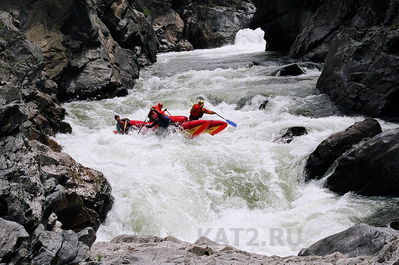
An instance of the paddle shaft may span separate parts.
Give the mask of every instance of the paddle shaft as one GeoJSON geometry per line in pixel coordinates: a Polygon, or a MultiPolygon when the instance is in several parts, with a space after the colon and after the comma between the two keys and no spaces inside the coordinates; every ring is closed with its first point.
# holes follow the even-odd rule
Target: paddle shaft
{"type": "Polygon", "coordinates": [[[226,119],[217,113],[215,113],[216,115],[225,120],[228,120],[226,119]]]}
{"type": "Polygon", "coordinates": [[[147,115],[144,121],[143,122],[143,123],[138,132],[138,135],[142,129],[143,128],[148,117],[151,111],[150,109],[150,111],[147,115]]]}
{"type": "Polygon", "coordinates": [[[223,119],[230,125],[234,127],[237,127],[237,124],[232,121],[231,121],[227,119],[226,119],[217,113],[215,112],[216,115],[223,119]]]}

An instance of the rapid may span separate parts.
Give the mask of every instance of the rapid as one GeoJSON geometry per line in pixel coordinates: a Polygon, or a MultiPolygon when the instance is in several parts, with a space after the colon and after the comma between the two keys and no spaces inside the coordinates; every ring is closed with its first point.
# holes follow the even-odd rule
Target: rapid
{"type": "MultiPolygon", "coordinates": [[[[140,79],[127,97],[92,101],[77,101],[64,104],[68,114],[66,120],[73,128],[72,134],[58,134],[55,139],[62,145],[64,151],[85,166],[93,168],[103,173],[111,184],[115,203],[106,220],[97,233],[98,241],[107,241],[120,234],[143,234],[163,236],[174,236],[182,240],[193,242],[203,235],[219,242],[233,245],[243,250],[270,255],[296,255],[301,248],[307,247],[322,238],[345,229],[358,222],[372,220],[377,214],[393,208],[396,202],[378,198],[368,198],[351,194],[339,196],[323,188],[323,180],[303,183],[303,168],[308,156],[320,142],[332,134],[343,130],[365,117],[348,117],[341,114],[325,95],[319,93],[316,88],[321,66],[309,63],[301,64],[307,72],[303,75],[292,77],[283,77],[272,75],[278,67],[295,61],[276,53],[264,52],[263,31],[242,30],[237,34],[235,45],[215,49],[176,53],[159,54],[157,63],[142,70],[140,79]],[[191,139],[180,133],[159,136],[152,133],[143,134],[117,135],[112,133],[115,127],[114,114],[134,120],[144,120],[151,106],[161,101],[171,114],[188,116],[190,107],[198,96],[205,97],[205,107],[238,124],[237,128],[229,126],[219,134],[212,136],[208,134],[191,139]],[[282,130],[293,126],[305,126],[309,133],[286,144],[275,140],[282,130]],[[265,99],[270,101],[263,111],[258,108],[265,99]],[[247,63],[258,62],[251,67],[247,63]]],[[[395,126],[380,120],[384,130],[395,126]]],[[[205,115],[203,119],[221,119],[215,115],[205,115]]]]}

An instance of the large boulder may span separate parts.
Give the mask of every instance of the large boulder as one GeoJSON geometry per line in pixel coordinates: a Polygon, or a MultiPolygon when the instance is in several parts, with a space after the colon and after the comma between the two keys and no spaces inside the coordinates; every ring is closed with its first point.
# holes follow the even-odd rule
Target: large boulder
{"type": "Polygon", "coordinates": [[[337,252],[348,255],[349,257],[366,256],[374,256],[385,247],[388,243],[398,239],[399,237],[399,232],[393,229],[386,227],[375,227],[364,224],[359,224],[348,229],[320,240],[308,248],[302,249],[298,255],[301,256],[309,256],[313,255],[320,256],[325,256],[337,252]]]}
{"type": "Polygon", "coordinates": [[[382,132],[380,124],[375,119],[367,119],[361,122],[358,122],[346,129],[345,131],[339,132],[330,136],[319,144],[315,150],[310,155],[305,166],[305,180],[308,181],[312,179],[320,179],[332,165],[335,160],[337,159],[354,145],[357,144],[365,138],[372,137],[382,132]]]}
{"type": "Polygon", "coordinates": [[[328,178],[326,183],[326,187],[333,191],[340,193],[344,193],[352,191],[358,194],[370,196],[399,196],[399,129],[393,129],[382,133],[366,141],[356,149],[341,157],[335,170],[328,178]]]}

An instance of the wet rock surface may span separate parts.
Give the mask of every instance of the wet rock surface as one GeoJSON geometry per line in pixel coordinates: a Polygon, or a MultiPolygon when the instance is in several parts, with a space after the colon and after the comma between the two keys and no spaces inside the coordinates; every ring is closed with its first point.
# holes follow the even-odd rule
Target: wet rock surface
{"type": "Polygon", "coordinates": [[[300,75],[305,74],[305,70],[301,68],[298,64],[290,64],[285,66],[284,66],[277,69],[272,75],[281,76],[296,76],[300,75]]]}
{"type": "Polygon", "coordinates": [[[280,136],[278,137],[274,140],[275,142],[288,143],[292,142],[294,139],[296,137],[308,134],[308,132],[306,128],[301,126],[295,126],[283,130],[280,132],[280,136]]]}
{"type": "Polygon", "coordinates": [[[332,135],[319,144],[315,151],[310,154],[305,166],[305,180],[308,181],[312,179],[321,179],[323,176],[332,165],[334,161],[342,155],[354,145],[357,144],[366,138],[372,137],[382,132],[380,124],[375,119],[367,119],[361,122],[358,122],[346,129],[346,130],[332,135]]]}
{"type": "Polygon", "coordinates": [[[337,252],[348,255],[349,257],[366,256],[374,256],[383,249],[386,245],[395,240],[398,240],[399,236],[399,232],[393,229],[386,227],[375,227],[363,224],[360,224],[352,227],[346,230],[323,239],[317,242],[308,248],[300,250],[299,256],[308,256],[312,255],[325,256],[337,252]]]}
{"type": "Polygon", "coordinates": [[[358,194],[369,196],[390,196],[399,197],[399,149],[399,129],[391,129],[365,141],[355,149],[341,157],[334,172],[327,178],[326,187],[333,191],[340,193],[344,193],[352,191],[358,194]]]}

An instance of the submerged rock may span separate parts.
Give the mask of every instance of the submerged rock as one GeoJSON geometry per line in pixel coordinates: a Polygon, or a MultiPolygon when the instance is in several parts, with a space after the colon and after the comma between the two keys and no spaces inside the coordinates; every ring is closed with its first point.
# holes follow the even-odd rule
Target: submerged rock
{"type": "Polygon", "coordinates": [[[297,64],[291,64],[282,67],[275,71],[272,75],[281,76],[296,76],[304,74],[306,72],[297,64]]]}
{"type": "Polygon", "coordinates": [[[267,104],[268,104],[269,100],[265,100],[265,102],[264,100],[260,106],[259,105],[259,110],[264,110],[265,109],[267,104]]]}
{"type": "Polygon", "coordinates": [[[352,191],[358,194],[369,196],[390,196],[399,197],[399,129],[393,129],[382,133],[364,142],[357,148],[345,155],[341,157],[334,172],[329,176],[326,183],[326,187],[335,192],[344,193],[352,191]]]}
{"type": "Polygon", "coordinates": [[[295,137],[305,135],[309,133],[305,127],[298,126],[294,126],[296,127],[291,127],[284,130],[280,133],[282,135],[276,139],[275,138],[275,142],[278,142],[289,143],[293,141],[295,137]]]}
{"type": "Polygon", "coordinates": [[[311,153],[306,163],[304,171],[305,171],[305,180],[308,181],[312,179],[320,179],[332,165],[335,160],[337,159],[353,146],[366,138],[374,136],[382,132],[380,124],[375,119],[368,119],[356,123],[345,130],[332,135],[323,141],[317,146],[316,150],[311,153]]]}
{"type": "Polygon", "coordinates": [[[374,256],[386,246],[390,242],[399,239],[399,232],[393,229],[386,227],[382,228],[370,226],[365,224],[359,224],[339,233],[332,235],[317,242],[308,248],[302,249],[298,255],[301,256],[311,256],[309,255],[325,256],[337,252],[347,255],[350,257],[367,256],[374,256]]]}

